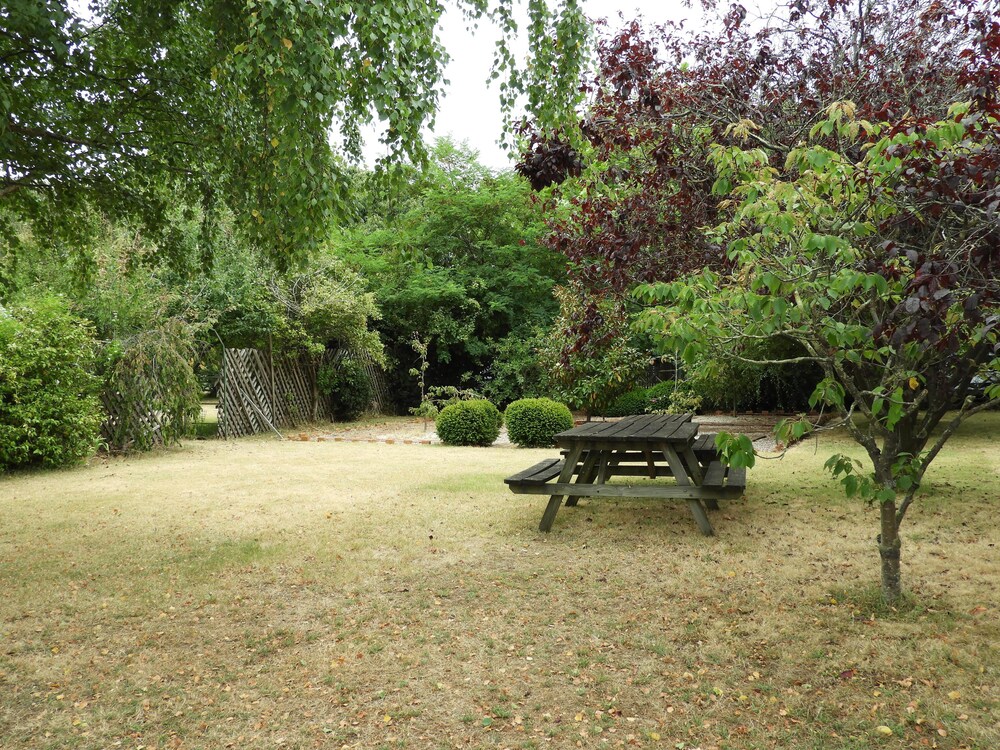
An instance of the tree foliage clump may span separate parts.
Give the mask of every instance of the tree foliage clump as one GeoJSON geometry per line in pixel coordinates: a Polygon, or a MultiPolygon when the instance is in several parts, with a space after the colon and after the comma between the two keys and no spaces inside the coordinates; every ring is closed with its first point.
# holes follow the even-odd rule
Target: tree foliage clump
{"type": "Polygon", "coordinates": [[[379,316],[374,295],[365,290],[363,279],[335,257],[318,257],[298,271],[281,272],[262,254],[244,245],[235,245],[221,251],[208,272],[196,282],[197,290],[195,299],[204,319],[211,321],[216,337],[226,346],[233,348],[256,348],[284,354],[307,353],[317,357],[328,348],[339,348],[371,356],[378,362],[382,361],[382,345],[371,325],[379,316]]]}
{"type": "Polygon", "coordinates": [[[473,399],[458,402],[447,406],[437,414],[435,425],[438,436],[446,445],[475,446],[488,446],[497,440],[504,419],[495,405],[484,399],[473,399]]]}
{"type": "Polygon", "coordinates": [[[71,313],[63,300],[52,296],[25,300],[8,308],[0,306],[0,471],[35,466],[52,467],[70,464],[86,458],[96,450],[99,441],[102,412],[98,396],[100,381],[93,373],[95,344],[92,329],[85,321],[71,313]]]}
{"type": "Polygon", "coordinates": [[[598,318],[591,317],[587,324],[592,337],[584,344],[573,347],[575,327],[580,324],[581,316],[590,314],[587,301],[579,297],[579,288],[559,287],[554,292],[560,304],[560,313],[553,323],[548,336],[540,342],[539,359],[547,375],[548,390],[553,397],[575,409],[580,409],[590,415],[603,413],[620,395],[634,388],[635,382],[643,376],[650,359],[631,330],[625,308],[617,299],[605,299],[597,306],[598,318]]]}
{"type": "Polygon", "coordinates": [[[504,412],[504,420],[507,426],[509,438],[514,443],[522,447],[549,447],[554,445],[554,436],[558,433],[572,428],[574,424],[573,416],[567,406],[547,398],[530,398],[515,401],[508,405],[504,412]]]}

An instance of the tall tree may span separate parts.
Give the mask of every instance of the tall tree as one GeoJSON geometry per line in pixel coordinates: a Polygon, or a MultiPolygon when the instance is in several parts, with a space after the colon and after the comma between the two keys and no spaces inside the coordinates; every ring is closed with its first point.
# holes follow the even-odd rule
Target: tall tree
{"type": "Polygon", "coordinates": [[[590,297],[591,313],[578,327],[583,342],[591,328],[600,328],[598,299],[605,294],[626,295],[636,283],[668,278],[707,266],[722,268],[727,262],[721,247],[701,230],[720,219],[716,174],[709,157],[712,144],[736,142],[733,124],[750,123],[749,140],[766,152],[773,165],[780,166],[835,101],[856,101],[859,119],[885,120],[932,110],[940,115],[960,90],[956,51],[969,34],[966,15],[979,6],[975,0],[861,0],[796,0],[778,7],[770,17],[752,23],[745,8],[735,3],[699,31],[668,23],[647,31],[637,20],[614,32],[606,30],[597,41],[597,66],[580,84],[588,99],[578,128],[554,139],[544,127],[529,133],[529,147],[518,168],[537,189],[579,175],[559,195],[571,208],[551,213],[549,243],[570,260],[571,277],[590,297]]]}
{"type": "MultiPolygon", "coordinates": [[[[341,159],[361,156],[361,128],[376,118],[383,124],[389,162],[425,160],[420,130],[433,120],[447,54],[436,31],[444,8],[442,3],[387,0],[351,3],[304,0],[154,0],[92,0],[86,17],[66,0],[12,0],[0,8],[0,206],[21,215],[72,220],[71,201],[82,198],[140,212],[151,224],[158,221],[169,198],[163,194],[164,177],[210,204],[220,194],[243,217],[254,238],[282,258],[310,251],[330,220],[342,214],[349,199],[341,159]]],[[[503,95],[509,103],[522,92],[541,118],[553,122],[571,110],[579,61],[583,58],[587,27],[576,0],[563,0],[554,8],[538,0],[527,3],[534,59],[521,69],[505,44],[497,56],[496,75],[508,75],[503,95]]],[[[498,20],[507,40],[517,31],[512,0],[463,0],[457,4],[472,21],[488,15],[498,20]]]]}

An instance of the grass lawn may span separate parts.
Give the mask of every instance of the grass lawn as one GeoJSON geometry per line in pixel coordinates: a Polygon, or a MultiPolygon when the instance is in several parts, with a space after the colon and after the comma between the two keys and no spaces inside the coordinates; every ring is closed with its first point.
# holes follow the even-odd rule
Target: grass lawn
{"type": "Polygon", "coordinates": [[[877,603],[876,512],[844,497],[820,468],[830,453],[850,446],[833,438],[798,445],[782,461],[763,461],[751,472],[747,497],[713,514],[717,537],[702,537],[684,503],[591,499],[561,511],[549,536],[535,531],[546,498],[510,494],[501,479],[554,452],[321,442],[201,441],[138,458],[101,460],[79,469],[0,478],[0,745],[4,748],[703,748],[996,748],[1000,746],[1000,528],[1000,413],[975,417],[940,457],[904,527],[903,572],[913,606],[887,613],[877,603]]]}

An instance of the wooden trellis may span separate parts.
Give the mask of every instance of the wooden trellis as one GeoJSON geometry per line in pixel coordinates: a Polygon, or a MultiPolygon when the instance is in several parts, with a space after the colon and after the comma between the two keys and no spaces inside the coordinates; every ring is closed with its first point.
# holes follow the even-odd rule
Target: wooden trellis
{"type": "Polygon", "coordinates": [[[273,361],[266,352],[254,349],[225,349],[219,388],[219,434],[223,437],[238,437],[296,425],[302,421],[314,421],[329,416],[328,408],[319,395],[316,383],[317,363],[307,358],[273,361]]]}
{"type": "MultiPolygon", "coordinates": [[[[163,421],[170,418],[167,414],[149,409],[144,402],[129,402],[118,392],[106,388],[99,394],[107,416],[101,427],[102,436],[110,452],[128,452],[135,449],[144,450],[163,443],[163,421]]],[[[157,394],[149,394],[148,403],[156,403],[157,394]]]]}

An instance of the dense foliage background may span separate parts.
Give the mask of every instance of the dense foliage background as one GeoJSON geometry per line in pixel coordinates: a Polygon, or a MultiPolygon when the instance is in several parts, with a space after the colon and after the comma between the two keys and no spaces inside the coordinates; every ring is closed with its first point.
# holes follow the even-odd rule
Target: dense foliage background
{"type": "Polygon", "coordinates": [[[414,335],[428,345],[427,381],[434,385],[471,386],[504,403],[520,396],[524,385],[517,380],[523,360],[533,360],[529,339],[550,325],[557,310],[552,288],[564,278],[565,259],[539,242],[544,229],[540,209],[532,200],[527,182],[511,173],[494,174],[479,164],[469,149],[442,139],[433,150],[431,164],[422,174],[414,173],[405,191],[387,189],[370,197],[363,221],[335,236],[332,251],[358,271],[375,298],[380,317],[376,325],[391,362],[391,389],[399,407],[409,406],[418,398],[416,382],[409,374],[419,355],[412,345],[414,335]]]}

